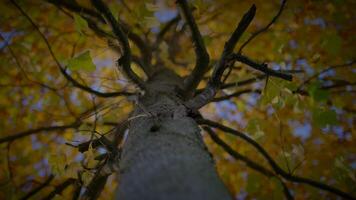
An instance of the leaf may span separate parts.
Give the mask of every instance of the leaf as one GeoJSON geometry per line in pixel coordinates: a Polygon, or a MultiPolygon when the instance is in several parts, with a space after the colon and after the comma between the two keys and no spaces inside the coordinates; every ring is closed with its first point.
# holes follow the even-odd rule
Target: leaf
{"type": "Polygon", "coordinates": [[[91,172],[87,171],[83,171],[81,175],[81,180],[82,180],[84,185],[87,186],[89,185],[91,181],[94,176],[91,172]]]}
{"type": "Polygon", "coordinates": [[[260,123],[258,119],[253,119],[251,120],[250,120],[246,128],[246,129],[249,134],[253,139],[257,140],[263,137],[265,134],[261,129],[259,123],[260,123]]]}
{"type": "Polygon", "coordinates": [[[90,144],[88,149],[89,150],[85,152],[84,155],[86,162],[86,166],[90,168],[92,168],[96,166],[97,162],[95,159],[95,153],[93,147],[92,149],[92,144],[90,144]]]}
{"type": "Polygon", "coordinates": [[[74,162],[70,163],[70,164],[66,166],[65,171],[65,176],[68,178],[76,178],[74,179],[78,178],[78,175],[77,174],[80,169],[82,169],[81,165],[79,165],[81,164],[77,162],[74,162]]]}
{"type": "Polygon", "coordinates": [[[313,120],[318,126],[323,127],[327,126],[328,125],[336,125],[338,124],[336,112],[334,110],[330,110],[314,109],[313,116],[313,120]]]}
{"type": "Polygon", "coordinates": [[[210,36],[208,35],[204,35],[206,36],[203,36],[203,40],[205,45],[208,46],[210,45],[213,40],[214,39],[210,36]]]}
{"type": "Polygon", "coordinates": [[[246,190],[249,193],[254,193],[258,192],[260,187],[261,181],[261,176],[255,173],[250,173],[248,176],[246,190]]]}
{"type": "Polygon", "coordinates": [[[329,96],[329,92],[326,90],[324,90],[320,89],[321,85],[322,84],[318,81],[310,84],[307,89],[311,97],[316,101],[320,102],[324,102],[328,100],[329,96]]]}
{"type": "Polygon", "coordinates": [[[322,38],[322,47],[329,53],[333,55],[337,55],[340,51],[342,42],[342,40],[339,36],[338,34],[334,33],[332,34],[328,34],[323,37],[322,38]]]}
{"type": "Polygon", "coordinates": [[[297,145],[293,144],[292,147],[292,152],[291,152],[293,159],[297,160],[298,161],[302,161],[304,158],[304,152],[305,154],[304,148],[301,144],[297,145]]]}
{"type": "Polygon", "coordinates": [[[157,18],[153,17],[146,17],[148,16],[144,17],[144,23],[147,27],[152,28],[157,27],[161,24],[160,23],[157,18]]]}
{"type": "Polygon", "coordinates": [[[72,59],[69,60],[67,65],[68,69],[73,70],[78,70],[93,71],[97,68],[96,67],[94,64],[90,55],[90,53],[88,50],[80,54],[72,59]]]}
{"type": "MultiPolygon", "coordinates": [[[[267,83],[266,87],[263,92],[261,97],[260,100],[261,105],[266,105],[270,103],[274,100],[274,103],[278,103],[280,102],[276,100],[275,97],[282,97],[280,96],[282,92],[287,93],[285,90],[287,82],[284,80],[283,80],[276,78],[270,77],[268,82],[267,83]]],[[[289,89],[288,87],[287,89],[289,89]]]]}
{"type": "Polygon", "coordinates": [[[277,179],[279,178],[273,177],[271,179],[274,187],[273,188],[273,199],[283,199],[283,195],[284,195],[283,191],[284,189],[282,184],[280,180],[277,179]]]}
{"type": "Polygon", "coordinates": [[[155,12],[160,10],[159,6],[151,3],[146,3],[145,5],[148,11],[155,12]]]}
{"type": "Polygon", "coordinates": [[[80,16],[81,15],[74,14],[74,18],[76,31],[82,35],[83,35],[83,30],[87,28],[88,28],[88,26],[87,21],[80,16]]]}
{"type": "Polygon", "coordinates": [[[65,170],[66,162],[66,156],[63,154],[48,154],[47,156],[48,162],[51,167],[51,172],[56,175],[60,175],[64,174],[65,170]]]}

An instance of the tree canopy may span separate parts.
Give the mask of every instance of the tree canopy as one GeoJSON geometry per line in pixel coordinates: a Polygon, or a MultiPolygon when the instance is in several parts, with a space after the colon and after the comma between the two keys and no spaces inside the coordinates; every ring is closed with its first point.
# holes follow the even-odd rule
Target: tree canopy
{"type": "MultiPolygon", "coordinates": [[[[120,147],[130,120],[136,117],[129,114],[137,103],[136,95],[142,93],[146,87],[144,81],[154,73],[155,68],[166,67],[186,78],[185,87],[188,96],[194,96],[195,102],[188,101],[187,105],[200,110],[198,122],[202,127],[204,140],[215,161],[218,172],[229,191],[237,199],[313,199],[342,197],[351,199],[356,197],[355,82],[356,78],[355,59],[356,45],[354,15],[356,2],[351,0],[304,0],[292,1],[280,0],[264,1],[260,0],[248,1],[220,0],[165,1],[161,0],[134,1],[122,0],[115,1],[79,0],[41,0],[35,1],[12,0],[0,2],[0,117],[0,197],[5,199],[76,198],[92,185],[98,172],[111,161],[111,154],[120,147]],[[208,101],[198,101],[204,96],[213,92],[208,101]]],[[[113,199],[118,180],[112,175],[108,178],[99,199],[113,199]]]]}

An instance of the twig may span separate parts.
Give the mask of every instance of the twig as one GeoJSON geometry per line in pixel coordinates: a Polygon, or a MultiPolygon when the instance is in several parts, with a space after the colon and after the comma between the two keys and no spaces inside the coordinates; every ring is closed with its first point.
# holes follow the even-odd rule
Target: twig
{"type": "Polygon", "coordinates": [[[54,190],[48,195],[41,200],[49,200],[53,199],[53,198],[56,194],[60,194],[69,186],[75,183],[76,181],[76,179],[70,178],[66,180],[60,184],[56,186],[54,190]]]}
{"type": "Polygon", "coordinates": [[[343,63],[345,64],[334,65],[327,68],[317,73],[316,73],[307,79],[302,83],[301,83],[297,89],[297,91],[298,91],[302,89],[304,85],[308,84],[308,83],[322,74],[323,74],[331,70],[335,69],[344,68],[342,67],[347,67],[351,66],[356,63],[356,60],[352,60],[351,62],[343,63]]]}
{"type": "Polygon", "coordinates": [[[263,28],[257,31],[250,36],[247,41],[242,44],[238,52],[241,53],[244,47],[252,41],[255,37],[264,32],[268,30],[268,29],[272,24],[276,22],[277,18],[278,19],[282,12],[285,6],[287,0],[283,0],[281,4],[280,8],[277,13],[273,18],[269,24],[268,24],[263,28]]]}
{"type": "Polygon", "coordinates": [[[54,175],[50,175],[44,182],[37,187],[32,190],[24,196],[21,198],[19,199],[22,200],[26,200],[30,198],[37,193],[50,184],[50,182],[54,179],[54,175]]]}
{"type": "Polygon", "coordinates": [[[232,54],[231,57],[231,59],[238,61],[247,65],[251,67],[264,73],[269,76],[272,76],[284,79],[285,80],[291,81],[292,79],[292,75],[288,74],[282,73],[279,71],[273,70],[267,67],[267,64],[259,64],[253,61],[247,57],[240,54],[232,54]]]}
{"type": "Polygon", "coordinates": [[[221,97],[217,97],[212,99],[211,102],[217,102],[229,99],[233,97],[237,97],[243,94],[251,93],[255,93],[260,94],[261,92],[261,90],[257,89],[245,89],[243,90],[237,91],[231,94],[222,96],[221,97]]]}
{"type": "Polygon", "coordinates": [[[10,142],[30,135],[37,134],[41,132],[47,132],[58,131],[62,131],[71,128],[75,128],[79,127],[80,123],[76,122],[68,125],[58,126],[52,126],[42,127],[21,132],[7,136],[0,138],[0,144],[6,142],[10,142]]]}

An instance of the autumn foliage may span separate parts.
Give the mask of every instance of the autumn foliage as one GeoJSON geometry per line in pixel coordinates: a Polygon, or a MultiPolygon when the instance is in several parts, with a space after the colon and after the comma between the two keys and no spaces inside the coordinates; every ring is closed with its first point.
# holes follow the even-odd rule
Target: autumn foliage
{"type": "MultiPolygon", "coordinates": [[[[356,4],[353,0],[238,1],[230,0],[208,1],[202,0],[180,1],[104,1],[119,24],[121,32],[115,32],[107,15],[88,0],[47,0],[41,1],[5,0],[0,3],[0,199],[72,199],[79,198],[90,187],[98,173],[110,163],[123,145],[130,121],[137,117],[130,114],[137,103],[136,96],[143,93],[145,80],[153,74],[156,68],[164,66],[183,77],[189,77],[185,88],[187,97],[197,97],[213,87],[215,93],[209,100],[201,104],[187,101],[187,106],[200,111],[195,119],[201,126],[204,140],[215,161],[218,173],[231,194],[238,199],[315,199],[356,198],[355,82],[356,78],[355,57],[356,50],[354,12],[356,4]],[[235,39],[239,40],[229,49],[227,44],[235,39]],[[122,40],[120,33],[128,40],[122,40]]],[[[112,199],[119,179],[109,173],[98,199],[112,199]]]]}

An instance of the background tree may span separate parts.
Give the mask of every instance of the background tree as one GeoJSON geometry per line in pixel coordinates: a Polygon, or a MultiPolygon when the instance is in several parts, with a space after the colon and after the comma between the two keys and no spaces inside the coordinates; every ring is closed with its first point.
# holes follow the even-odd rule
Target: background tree
{"type": "Polygon", "coordinates": [[[12,0],[0,2],[0,50],[1,133],[0,142],[0,197],[7,199],[80,199],[109,199],[115,196],[130,198],[140,197],[165,198],[184,198],[241,199],[305,199],[336,198],[355,199],[356,163],[354,115],[355,111],[355,29],[353,11],[356,6],[354,1],[349,0],[251,1],[220,0],[216,1],[144,1],[58,0],[28,1],[12,0]],[[217,176],[215,166],[221,180],[217,176]]]}

